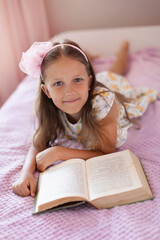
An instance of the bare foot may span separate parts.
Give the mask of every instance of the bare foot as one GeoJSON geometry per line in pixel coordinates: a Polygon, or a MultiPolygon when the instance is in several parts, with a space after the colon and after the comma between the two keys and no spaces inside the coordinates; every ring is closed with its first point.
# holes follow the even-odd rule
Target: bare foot
{"type": "Polygon", "coordinates": [[[129,47],[129,43],[128,41],[124,41],[121,46],[120,49],[117,54],[117,58],[113,65],[109,70],[109,71],[122,75],[124,75],[126,71],[127,65],[128,55],[129,47]]]}
{"type": "Polygon", "coordinates": [[[128,41],[124,41],[121,46],[120,50],[119,51],[120,55],[122,53],[123,54],[124,53],[128,53],[129,47],[129,42],[128,41]]]}

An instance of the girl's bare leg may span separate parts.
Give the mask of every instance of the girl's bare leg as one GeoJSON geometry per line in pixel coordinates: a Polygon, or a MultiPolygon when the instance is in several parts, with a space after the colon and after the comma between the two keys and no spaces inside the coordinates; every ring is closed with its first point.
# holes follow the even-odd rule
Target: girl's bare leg
{"type": "Polygon", "coordinates": [[[116,60],[109,70],[110,71],[114,73],[116,73],[120,75],[124,75],[126,71],[127,66],[128,52],[129,48],[129,44],[126,40],[121,46],[121,47],[117,55],[117,59],[116,60]]]}

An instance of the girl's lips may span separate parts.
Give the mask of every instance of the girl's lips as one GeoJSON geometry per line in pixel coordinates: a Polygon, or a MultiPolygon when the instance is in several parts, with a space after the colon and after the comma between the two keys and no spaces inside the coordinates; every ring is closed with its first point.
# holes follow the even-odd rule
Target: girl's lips
{"type": "Polygon", "coordinates": [[[64,103],[73,103],[79,100],[79,98],[75,98],[77,99],[69,100],[64,101],[64,103]]]}

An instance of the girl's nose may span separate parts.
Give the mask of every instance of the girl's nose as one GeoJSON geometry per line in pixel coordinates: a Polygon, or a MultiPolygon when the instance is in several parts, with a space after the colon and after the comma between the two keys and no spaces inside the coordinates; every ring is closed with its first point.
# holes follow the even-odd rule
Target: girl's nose
{"type": "Polygon", "coordinates": [[[72,84],[68,84],[66,87],[66,95],[71,95],[75,92],[74,88],[72,84]]]}

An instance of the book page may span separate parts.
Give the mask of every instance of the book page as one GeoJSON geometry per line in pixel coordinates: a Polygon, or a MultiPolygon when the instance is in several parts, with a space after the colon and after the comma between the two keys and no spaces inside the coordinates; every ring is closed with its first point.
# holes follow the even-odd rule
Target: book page
{"type": "Polygon", "coordinates": [[[113,153],[115,154],[110,154],[94,158],[91,159],[87,161],[87,170],[88,184],[90,200],[92,200],[96,198],[114,194],[130,190],[141,187],[142,186],[131,157],[129,153],[129,151],[122,151],[124,152],[113,153]]]}
{"type": "Polygon", "coordinates": [[[66,197],[75,196],[80,196],[85,198],[88,199],[88,192],[86,178],[85,161],[84,161],[80,159],[71,159],[56,165],[50,168],[41,174],[39,184],[39,190],[37,202],[37,205],[43,204],[54,200],[66,197]]]}

